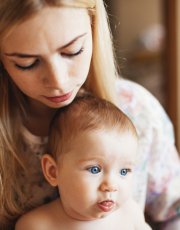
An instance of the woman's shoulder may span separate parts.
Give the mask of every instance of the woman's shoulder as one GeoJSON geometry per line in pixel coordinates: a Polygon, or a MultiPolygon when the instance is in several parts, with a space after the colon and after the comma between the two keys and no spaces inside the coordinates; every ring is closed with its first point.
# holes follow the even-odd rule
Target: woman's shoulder
{"type": "Polygon", "coordinates": [[[162,112],[162,107],[157,99],[146,89],[141,85],[132,81],[125,79],[121,78],[116,81],[116,90],[119,103],[120,106],[125,109],[129,110],[134,108],[134,110],[136,110],[141,111],[140,109],[143,108],[147,110],[148,109],[152,109],[152,106],[157,108],[159,112],[162,112]]]}
{"type": "Polygon", "coordinates": [[[146,89],[142,86],[136,83],[129,80],[123,79],[118,79],[116,83],[117,96],[118,100],[118,104],[119,108],[123,110],[134,122],[137,126],[143,126],[142,128],[153,126],[151,127],[154,128],[160,127],[159,128],[165,125],[168,129],[172,130],[172,125],[169,118],[164,109],[157,99],[146,89]]]}

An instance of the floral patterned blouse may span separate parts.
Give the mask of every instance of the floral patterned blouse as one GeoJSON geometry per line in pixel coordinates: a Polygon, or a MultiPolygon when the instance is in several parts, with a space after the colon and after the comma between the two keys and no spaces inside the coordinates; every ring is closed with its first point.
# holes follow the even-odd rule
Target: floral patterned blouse
{"type": "MultiPolygon", "coordinates": [[[[174,144],[173,128],[169,119],[158,101],[146,90],[141,86],[128,80],[120,79],[117,82],[117,92],[119,100],[119,108],[122,110],[131,118],[135,125],[139,135],[139,144],[138,163],[135,171],[134,184],[134,189],[133,193],[135,199],[154,221],[164,221],[180,214],[180,159],[174,144]]],[[[40,163],[40,159],[46,148],[47,137],[38,137],[31,134],[27,129],[23,128],[22,130],[25,142],[24,149],[24,153],[29,165],[28,178],[22,177],[22,189],[26,196],[26,203],[28,208],[36,206],[47,202],[57,197],[57,191],[46,182],[42,174],[40,163]]]]}

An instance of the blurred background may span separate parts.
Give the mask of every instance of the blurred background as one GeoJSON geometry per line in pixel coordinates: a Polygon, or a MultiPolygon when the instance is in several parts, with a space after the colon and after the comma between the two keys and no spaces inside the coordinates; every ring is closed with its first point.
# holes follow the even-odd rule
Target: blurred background
{"type": "Polygon", "coordinates": [[[176,145],[180,151],[180,102],[178,102],[180,85],[180,70],[178,66],[178,62],[180,53],[180,27],[178,24],[178,19],[180,23],[180,0],[104,0],[108,13],[115,46],[116,55],[120,72],[123,77],[139,83],[149,90],[160,102],[172,120],[175,129],[176,141],[176,145]]]}

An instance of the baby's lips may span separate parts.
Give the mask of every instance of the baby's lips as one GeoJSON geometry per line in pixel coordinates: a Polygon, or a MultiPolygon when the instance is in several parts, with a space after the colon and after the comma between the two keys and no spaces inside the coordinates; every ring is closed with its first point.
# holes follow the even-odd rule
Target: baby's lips
{"type": "Polygon", "coordinates": [[[108,207],[110,206],[115,202],[111,201],[107,200],[109,201],[104,201],[100,202],[100,204],[108,207]]]}
{"type": "Polygon", "coordinates": [[[106,201],[99,202],[98,205],[101,210],[105,212],[111,211],[113,208],[115,204],[114,201],[110,200],[104,200],[106,201]]]}

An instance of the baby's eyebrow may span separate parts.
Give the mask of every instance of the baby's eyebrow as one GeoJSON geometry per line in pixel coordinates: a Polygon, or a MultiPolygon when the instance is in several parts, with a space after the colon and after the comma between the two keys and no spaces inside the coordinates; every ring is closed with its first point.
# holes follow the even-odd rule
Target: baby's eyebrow
{"type": "MultiPolygon", "coordinates": [[[[37,54],[30,54],[22,53],[14,52],[12,53],[5,53],[6,56],[14,57],[23,58],[36,58],[40,56],[37,54]]],[[[82,33],[84,34],[79,35],[66,44],[61,47],[56,50],[58,50],[66,48],[74,43],[80,38],[84,37],[87,33],[82,33]]]]}
{"type": "Polygon", "coordinates": [[[84,159],[79,160],[79,163],[89,162],[94,161],[96,161],[100,158],[94,158],[96,157],[92,158],[84,159]]]}

